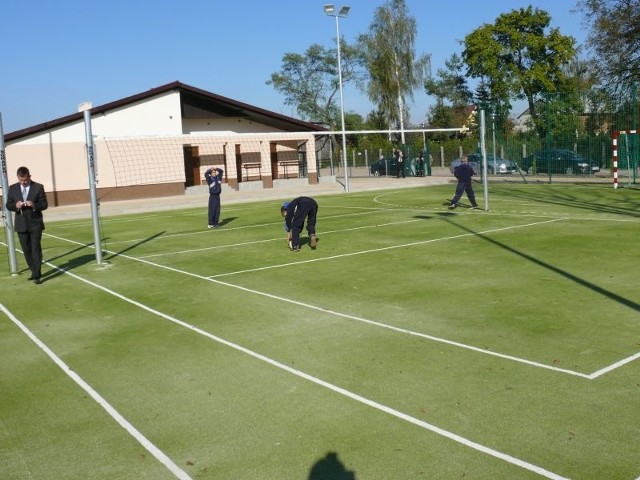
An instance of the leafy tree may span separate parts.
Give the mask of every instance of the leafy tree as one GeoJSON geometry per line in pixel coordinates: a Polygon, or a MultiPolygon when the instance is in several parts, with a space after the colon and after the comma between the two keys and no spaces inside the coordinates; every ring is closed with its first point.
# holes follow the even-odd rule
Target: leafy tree
{"type": "Polygon", "coordinates": [[[478,107],[483,110],[488,110],[493,102],[490,89],[487,82],[482,78],[476,88],[474,95],[474,99],[478,107]]]}
{"type": "Polygon", "coordinates": [[[566,75],[562,67],[572,60],[576,54],[574,37],[561,35],[557,28],[549,28],[551,16],[545,11],[530,6],[499,15],[494,24],[485,24],[466,36],[463,42],[464,50],[462,55],[470,76],[484,80],[489,87],[492,100],[507,104],[508,98],[526,99],[531,117],[537,125],[542,125],[538,120],[537,102],[543,93],[548,92],[566,91],[568,87],[566,75]]]}
{"type": "MultiPolygon", "coordinates": [[[[298,114],[304,119],[326,125],[333,130],[340,129],[339,80],[336,49],[327,49],[320,45],[314,44],[309,47],[304,54],[286,53],[283,57],[283,63],[280,71],[271,75],[271,79],[265,83],[272,86],[285,97],[284,103],[295,107],[298,114]]],[[[360,51],[341,39],[342,80],[344,85],[350,83],[362,86],[366,73],[364,69],[364,59],[360,51]]]]}
{"type": "Polygon", "coordinates": [[[585,14],[586,22],[590,29],[588,44],[599,67],[598,72],[602,85],[610,85],[623,89],[633,83],[640,81],[640,0],[579,0],[578,7],[585,14]]]}
{"type": "MultiPolygon", "coordinates": [[[[436,97],[436,104],[429,108],[428,118],[429,128],[450,128],[455,123],[452,107],[445,105],[443,97],[436,97]]],[[[430,134],[430,138],[434,140],[445,140],[450,135],[445,132],[436,132],[430,134]]]]}
{"type": "Polygon", "coordinates": [[[368,97],[385,116],[389,128],[397,126],[404,130],[404,124],[408,119],[407,98],[413,99],[413,91],[421,85],[425,71],[429,63],[429,57],[425,55],[419,56],[415,54],[416,28],[416,20],[408,11],[405,0],[388,0],[385,4],[377,8],[368,34],[360,35],[359,43],[367,59],[368,71],[370,79],[367,90],[368,97]]]}
{"type": "MultiPolygon", "coordinates": [[[[359,114],[354,112],[345,112],[345,131],[355,131],[364,130],[365,126],[363,117],[359,114]]],[[[359,143],[361,139],[361,135],[346,135],[346,142],[348,148],[359,148],[359,143]]]]}
{"type": "MultiPolygon", "coordinates": [[[[436,104],[429,109],[429,125],[433,128],[445,128],[458,127],[466,122],[468,115],[468,108],[473,96],[468,86],[466,78],[463,71],[464,65],[460,56],[453,54],[445,63],[446,69],[439,69],[435,78],[428,78],[424,83],[426,93],[436,97],[436,104]]],[[[432,138],[437,139],[446,138],[449,134],[435,134],[432,138]]]]}
{"type": "Polygon", "coordinates": [[[464,71],[465,66],[460,56],[454,53],[445,63],[446,69],[438,69],[437,74],[437,78],[428,78],[424,83],[427,94],[432,95],[438,98],[449,101],[453,107],[466,107],[471,101],[473,96],[468,84],[464,71]]]}

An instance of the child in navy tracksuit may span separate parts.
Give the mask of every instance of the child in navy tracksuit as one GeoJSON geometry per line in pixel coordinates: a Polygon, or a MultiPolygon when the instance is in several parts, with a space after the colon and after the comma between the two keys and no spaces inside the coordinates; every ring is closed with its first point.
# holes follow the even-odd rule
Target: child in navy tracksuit
{"type": "Polygon", "coordinates": [[[312,249],[316,249],[317,243],[316,230],[315,230],[318,205],[312,198],[306,197],[298,197],[289,202],[284,202],[281,208],[281,214],[285,221],[285,230],[287,233],[287,238],[289,245],[291,251],[296,252],[300,251],[300,234],[304,226],[306,218],[307,223],[306,228],[310,238],[309,244],[312,249]]]}
{"type": "Polygon", "coordinates": [[[220,226],[219,221],[221,207],[220,204],[220,195],[222,187],[222,178],[224,171],[219,168],[215,168],[216,174],[212,176],[213,169],[209,168],[205,173],[205,178],[209,187],[208,218],[208,228],[216,228],[220,226]]]}

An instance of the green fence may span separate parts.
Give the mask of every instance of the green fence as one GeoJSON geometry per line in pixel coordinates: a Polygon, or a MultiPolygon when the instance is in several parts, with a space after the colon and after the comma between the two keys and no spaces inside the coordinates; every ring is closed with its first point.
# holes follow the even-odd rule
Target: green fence
{"type": "MultiPolygon", "coordinates": [[[[606,181],[612,174],[613,136],[614,131],[637,131],[639,120],[639,102],[636,85],[632,85],[615,93],[597,89],[569,94],[547,94],[534,104],[533,113],[528,109],[516,118],[513,105],[494,109],[491,104],[484,105],[486,128],[485,146],[487,155],[513,160],[530,175],[547,177],[551,181],[554,176],[598,175],[606,181]],[[570,162],[577,157],[578,164],[587,164],[588,168],[574,167],[570,162]]],[[[463,154],[480,152],[480,132],[478,125],[462,135],[449,132],[405,132],[404,153],[406,174],[414,175],[416,160],[422,151],[425,160],[425,175],[431,175],[432,167],[447,167],[463,154]]],[[[397,135],[347,133],[347,163],[353,174],[371,174],[371,166],[381,158],[392,159],[395,146],[401,143],[397,135]]],[[[618,167],[627,182],[637,183],[640,152],[638,134],[620,134],[618,150],[618,167]]],[[[335,146],[330,158],[326,152],[319,152],[318,159],[320,168],[332,168],[338,175],[343,167],[340,154],[341,142],[334,142],[335,146]]],[[[476,124],[480,125],[480,116],[476,115],[476,124]]]]}

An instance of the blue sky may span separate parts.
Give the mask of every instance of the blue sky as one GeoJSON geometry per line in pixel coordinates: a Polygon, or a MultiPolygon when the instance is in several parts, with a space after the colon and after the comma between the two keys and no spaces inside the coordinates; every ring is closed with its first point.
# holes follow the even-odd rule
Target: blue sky
{"type": "MultiPolygon", "coordinates": [[[[283,114],[298,117],[292,108],[284,105],[282,96],[266,83],[273,72],[279,71],[283,55],[288,52],[302,53],[312,44],[335,46],[336,20],[323,14],[324,0],[207,0],[111,0],[107,3],[81,0],[22,0],[3,3],[0,36],[3,54],[0,78],[0,109],[5,134],[76,112],[78,104],[88,100],[97,106],[177,80],[208,91],[283,114]]],[[[575,7],[575,0],[459,0],[451,2],[439,0],[406,0],[409,11],[418,21],[417,53],[431,53],[433,74],[451,54],[462,51],[459,41],[476,28],[513,9],[532,5],[550,13],[553,27],[558,27],[563,34],[574,36],[580,46],[586,37],[580,14],[571,12],[575,7]]],[[[351,6],[349,17],[340,20],[340,32],[350,43],[370,25],[376,8],[385,2],[381,0],[352,0],[335,4],[337,8],[345,4],[351,6]]],[[[372,108],[366,97],[350,89],[345,89],[345,110],[366,115],[372,108]]],[[[410,107],[412,121],[419,124],[434,100],[417,91],[410,107]]]]}

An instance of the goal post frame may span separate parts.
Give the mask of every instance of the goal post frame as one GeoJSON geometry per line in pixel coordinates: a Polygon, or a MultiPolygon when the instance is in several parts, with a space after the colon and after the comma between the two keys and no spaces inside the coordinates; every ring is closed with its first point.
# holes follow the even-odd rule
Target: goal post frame
{"type": "MultiPolygon", "coordinates": [[[[616,189],[618,188],[618,139],[620,135],[638,135],[639,131],[634,129],[635,130],[617,130],[613,131],[612,138],[613,176],[613,188],[616,189]]],[[[629,164],[629,159],[627,159],[627,160],[629,164]]]]}

